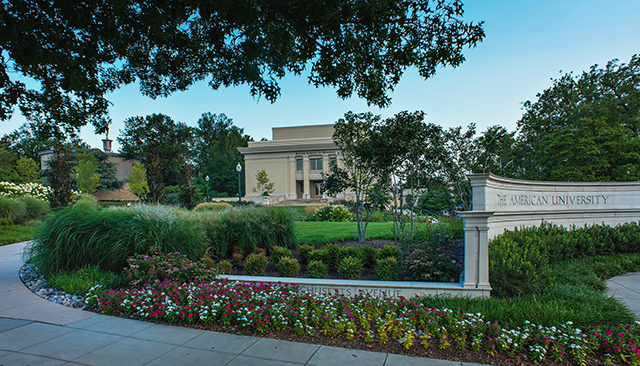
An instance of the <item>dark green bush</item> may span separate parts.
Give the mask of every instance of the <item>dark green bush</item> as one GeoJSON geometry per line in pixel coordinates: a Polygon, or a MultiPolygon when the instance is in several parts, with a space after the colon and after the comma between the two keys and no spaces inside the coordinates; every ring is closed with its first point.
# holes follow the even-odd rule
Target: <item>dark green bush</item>
{"type": "Polygon", "coordinates": [[[362,258],[364,266],[368,268],[372,268],[374,267],[377,256],[378,251],[376,249],[369,245],[365,245],[361,247],[362,258]]]}
{"type": "Polygon", "coordinates": [[[308,244],[304,244],[299,246],[300,257],[301,259],[302,264],[307,264],[309,261],[309,256],[311,252],[315,249],[314,247],[308,244]]]}
{"type": "Polygon", "coordinates": [[[332,267],[337,267],[338,261],[338,253],[341,247],[336,244],[331,243],[325,246],[324,249],[327,253],[328,257],[327,257],[325,262],[326,262],[332,267]]]}
{"type": "Polygon", "coordinates": [[[464,230],[461,224],[462,220],[456,220],[449,223],[421,224],[418,224],[414,233],[414,242],[419,243],[428,242],[436,246],[442,246],[454,240],[464,238],[464,230]]]}
{"type": "Polygon", "coordinates": [[[137,254],[127,260],[129,266],[124,272],[131,286],[138,286],[167,279],[183,283],[192,280],[213,280],[216,276],[216,271],[203,261],[192,262],[187,256],[176,252],[172,253],[162,253],[154,249],[154,255],[143,255],[137,254]]]}
{"type": "Polygon", "coordinates": [[[97,201],[92,195],[88,194],[82,194],[78,196],[74,196],[74,200],[73,207],[79,208],[82,209],[94,209],[94,210],[99,208],[97,201]]]}
{"type": "Polygon", "coordinates": [[[27,208],[25,203],[16,199],[0,196],[0,218],[5,218],[10,219],[13,221],[19,220],[21,217],[25,216],[27,212],[27,208]]]}
{"type": "Polygon", "coordinates": [[[247,257],[245,265],[245,270],[248,275],[255,276],[264,276],[268,262],[268,260],[265,253],[261,253],[259,254],[252,254],[247,257]]]}
{"type": "Polygon", "coordinates": [[[308,258],[308,262],[315,261],[320,261],[327,264],[328,265],[330,260],[330,256],[329,252],[325,249],[315,249],[310,252],[308,258]]]}
{"type": "Polygon", "coordinates": [[[286,257],[291,257],[292,253],[290,249],[281,247],[279,246],[273,246],[271,249],[271,258],[273,262],[277,264],[280,260],[281,258],[286,257]]]}
{"type": "Polygon", "coordinates": [[[12,226],[14,221],[8,218],[0,218],[0,226],[12,226]]]}
{"type": "Polygon", "coordinates": [[[276,264],[276,268],[280,277],[297,277],[299,273],[300,268],[299,264],[297,260],[288,256],[285,256],[280,258],[276,264]]]}
{"type": "Polygon", "coordinates": [[[360,249],[360,248],[353,246],[349,246],[347,247],[343,247],[339,248],[337,261],[338,263],[343,259],[347,257],[354,257],[362,259],[362,253],[360,249]]]}
{"type": "Polygon", "coordinates": [[[637,223],[626,223],[614,227],[599,225],[585,226],[581,228],[573,227],[569,230],[563,227],[544,222],[538,227],[519,228],[513,231],[506,231],[492,240],[489,245],[490,275],[493,293],[498,296],[511,296],[540,291],[553,273],[550,269],[551,265],[565,262],[571,260],[603,255],[634,253],[640,252],[640,228],[637,223]]]}
{"type": "Polygon", "coordinates": [[[309,263],[308,267],[308,271],[311,277],[314,278],[327,278],[328,270],[328,265],[319,260],[311,260],[309,263]]]}
{"type": "Polygon", "coordinates": [[[231,274],[232,269],[233,265],[228,261],[226,260],[222,260],[218,263],[217,268],[218,273],[223,274],[231,274]]]}
{"type": "Polygon", "coordinates": [[[402,256],[401,252],[398,246],[392,245],[385,245],[382,249],[378,251],[378,253],[377,257],[380,258],[395,257],[400,261],[402,257],[402,256]]]}
{"type": "Polygon", "coordinates": [[[347,257],[342,259],[338,265],[338,274],[340,278],[347,279],[359,279],[362,273],[362,260],[358,258],[354,257],[347,257]]]}
{"type": "Polygon", "coordinates": [[[404,268],[403,275],[406,280],[432,282],[458,282],[462,269],[462,265],[457,258],[452,256],[439,247],[435,247],[428,243],[421,243],[406,257],[402,263],[404,268]]]}
{"type": "Polygon", "coordinates": [[[396,257],[388,257],[386,258],[381,258],[376,261],[375,273],[376,279],[384,281],[398,281],[398,261],[396,257]]]}
{"type": "Polygon", "coordinates": [[[120,272],[127,264],[127,258],[132,257],[136,254],[149,254],[152,247],[158,247],[161,252],[168,253],[181,252],[194,262],[203,257],[207,245],[203,233],[189,218],[173,208],[161,206],[137,206],[132,208],[109,210],[90,210],[79,208],[66,208],[48,216],[35,239],[26,251],[27,258],[35,263],[44,274],[79,269],[87,265],[97,266],[105,270],[120,272]]]}

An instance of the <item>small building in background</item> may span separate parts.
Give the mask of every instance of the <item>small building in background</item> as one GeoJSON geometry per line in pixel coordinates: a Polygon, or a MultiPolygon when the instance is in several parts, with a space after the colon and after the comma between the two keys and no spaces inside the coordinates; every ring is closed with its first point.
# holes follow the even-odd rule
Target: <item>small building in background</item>
{"type": "Polygon", "coordinates": [[[259,193],[252,192],[252,188],[256,186],[256,173],[260,170],[264,169],[268,176],[270,182],[273,182],[275,191],[271,196],[272,203],[287,200],[303,199],[308,200],[319,200],[323,198],[321,187],[323,180],[322,174],[330,171],[330,162],[335,161],[341,166],[341,155],[340,150],[333,140],[334,124],[323,125],[288,127],[272,127],[272,141],[249,142],[248,147],[238,149],[244,155],[245,165],[246,198],[255,200],[259,199],[259,193]]]}
{"type": "MultiPolygon", "coordinates": [[[[101,204],[114,205],[121,205],[139,201],[138,197],[129,192],[128,187],[128,183],[125,183],[121,189],[113,190],[99,190],[92,194],[101,204]]],[[[108,161],[114,164],[116,171],[116,176],[118,180],[126,180],[130,173],[132,165],[136,163],[140,163],[140,159],[124,159],[120,154],[112,152],[112,140],[108,139],[108,135],[103,141],[103,151],[108,157],[108,161]]],[[[48,162],[53,156],[53,150],[47,150],[39,153],[41,170],[45,170],[48,162]]]]}

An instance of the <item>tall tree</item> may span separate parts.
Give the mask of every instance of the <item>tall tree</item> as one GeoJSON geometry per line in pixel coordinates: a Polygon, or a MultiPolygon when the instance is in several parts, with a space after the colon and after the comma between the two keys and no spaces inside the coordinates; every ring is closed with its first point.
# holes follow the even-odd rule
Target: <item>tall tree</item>
{"type": "Polygon", "coordinates": [[[238,189],[237,182],[237,173],[235,169],[238,163],[244,166],[244,156],[238,151],[238,147],[247,147],[251,137],[245,134],[243,129],[233,125],[233,121],[224,114],[217,114],[203,113],[198,122],[198,126],[195,131],[196,137],[196,144],[198,153],[197,160],[198,167],[202,175],[209,175],[210,179],[209,183],[212,190],[221,193],[226,193],[228,197],[235,195],[238,189]]]}
{"type": "Polygon", "coordinates": [[[123,157],[128,159],[135,158],[140,158],[146,167],[147,180],[149,188],[148,201],[154,203],[161,203],[164,199],[164,191],[163,168],[170,164],[162,165],[166,161],[173,162],[177,161],[180,167],[182,166],[181,157],[181,147],[189,133],[190,128],[182,123],[176,123],[168,116],[161,114],[154,114],[144,117],[139,116],[130,118],[125,121],[125,127],[118,139],[123,157]]]}
{"type": "Polygon", "coordinates": [[[537,95],[537,102],[527,101],[524,105],[525,112],[518,123],[518,134],[516,148],[519,170],[514,174],[519,178],[539,180],[583,181],[638,181],[640,177],[640,55],[634,55],[628,64],[620,64],[618,60],[612,60],[602,69],[597,64],[578,76],[568,73],[553,81],[553,85],[537,95]]]}
{"type": "Polygon", "coordinates": [[[106,94],[123,85],[139,81],[142,93],[154,98],[187,88],[194,83],[208,78],[211,88],[247,84],[252,94],[274,101],[280,94],[279,80],[288,73],[300,74],[308,68],[309,82],[315,86],[335,87],[339,96],[345,98],[355,94],[378,106],[389,105],[388,91],[393,90],[408,67],[416,67],[423,79],[432,76],[440,66],[459,66],[464,60],[463,49],[474,46],[485,38],[481,23],[463,22],[463,3],[459,0],[430,1],[426,0],[333,1],[245,0],[230,2],[212,2],[208,0],[180,0],[159,2],[106,0],[86,1],[7,0],[2,2],[0,29],[0,119],[7,119],[18,104],[27,115],[35,115],[40,123],[54,130],[77,129],[90,121],[100,134],[108,127],[106,94]],[[40,82],[41,90],[30,90],[21,79],[22,75],[40,82]]]}
{"type": "Polygon", "coordinates": [[[73,170],[72,155],[69,147],[59,142],[54,149],[54,153],[48,163],[45,172],[45,177],[52,190],[49,200],[51,208],[66,207],[72,203],[73,187],[73,182],[71,176],[73,170]]]}
{"type": "Polygon", "coordinates": [[[100,185],[100,177],[96,172],[98,165],[97,159],[92,153],[87,152],[77,154],[77,164],[75,168],[77,187],[81,193],[89,194],[95,192],[100,185]]]}
{"type": "Polygon", "coordinates": [[[324,186],[327,193],[331,195],[348,191],[352,192],[355,196],[356,206],[356,216],[359,242],[364,241],[366,232],[370,217],[380,198],[382,192],[371,189],[377,181],[384,180],[386,176],[381,164],[376,159],[374,128],[381,120],[381,116],[374,116],[371,112],[357,114],[349,112],[336,122],[334,129],[333,140],[340,147],[343,161],[342,167],[332,162],[329,174],[324,176],[324,186]]]}
{"type": "Polygon", "coordinates": [[[136,196],[141,200],[145,200],[149,192],[149,188],[146,176],[146,170],[143,163],[134,163],[131,168],[129,176],[127,180],[129,184],[129,191],[136,196]]]}

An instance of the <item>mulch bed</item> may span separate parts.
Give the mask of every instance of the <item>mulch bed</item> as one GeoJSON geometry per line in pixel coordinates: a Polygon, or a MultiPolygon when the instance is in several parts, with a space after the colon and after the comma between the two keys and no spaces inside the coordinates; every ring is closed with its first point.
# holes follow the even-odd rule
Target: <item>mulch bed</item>
{"type": "MultiPolygon", "coordinates": [[[[363,242],[355,241],[344,241],[336,244],[343,246],[355,246],[360,247],[365,245],[369,245],[378,250],[382,249],[386,245],[396,245],[393,240],[377,239],[371,239],[363,242]]],[[[444,246],[445,250],[459,258],[461,264],[463,258],[464,244],[462,240],[456,240],[444,246]]],[[[307,270],[307,266],[302,263],[298,249],[292,250],[292,257],[297,259],[300,264],[300,269],[299,278],[311,278],[307,270]]],[[[370,268],[364,267],[360,280],[376,280],[374,270],[370,268]]],[[[275,267],[275,263],[270,260],[265,271],[265,276],[274,277],[278,277],[279,275],[275,267]]],[[[239,266],[233,266],[231,275],[246,275],[244,270],[245,260],[242,260],[239,266]]],[[[340,279],[336,269],[334,268],[329,268],[327,279],[340,279]]]]}

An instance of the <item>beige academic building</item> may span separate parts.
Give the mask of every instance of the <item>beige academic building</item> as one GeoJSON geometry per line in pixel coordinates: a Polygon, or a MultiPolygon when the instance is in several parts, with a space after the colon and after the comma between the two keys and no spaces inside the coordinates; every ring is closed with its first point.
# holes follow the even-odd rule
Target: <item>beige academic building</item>
{"type": "Polygon", "coordinates": [[[303,199],[322,199],[321,184],[323,180],[322,173],[329,171],[330,162],[336,160],[339,165],[341,161],[340,150],[335,144],[332,138],[334,128],[333,124],[324,125],[289,127],[272,127],[272,141],[249,142],[248,148],[238,148],[245,158],[245,169],[246,195],[247,199],[259,199],[259,193],[252,192],[252,188],[256,187],[256,173],[260,170],[264,169],[268,176],[270,182],[274,183],[275,192],[271,196],[272,200],[303,199]]]}

